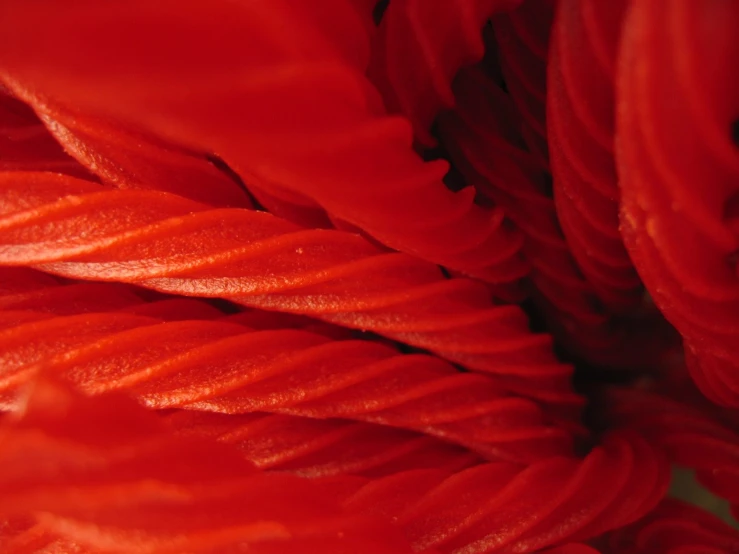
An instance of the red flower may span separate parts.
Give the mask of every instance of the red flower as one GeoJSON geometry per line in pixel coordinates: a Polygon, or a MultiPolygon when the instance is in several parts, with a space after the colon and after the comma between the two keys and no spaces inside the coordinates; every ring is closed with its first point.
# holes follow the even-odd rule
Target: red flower
{"type": "Polygon", "coordinates": [[[735,507],[739,501],[737,300],[737,233],[739,80],[733,66],[739,52],[739,4],[722,0],[391,0],[251,1],[243,0],[6,0],[0,4],[0,453],[0,544],[3,552],[509,553],[590,554],[739,552],[739,534],[710,515],[665,497],[674,463],[694,469],[699,482],[735,507]],[[688,373],[711,402],[687,384],[688,373]]]}

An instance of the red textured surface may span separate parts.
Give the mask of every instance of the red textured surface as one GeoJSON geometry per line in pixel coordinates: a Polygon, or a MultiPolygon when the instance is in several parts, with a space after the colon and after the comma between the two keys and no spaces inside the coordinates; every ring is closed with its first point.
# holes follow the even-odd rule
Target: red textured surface
{"type": "Polygon", "coordinates": [[[739,149],[732,141],[731,129],[739,111],[739,76],[728,69],[739,54],[739,38],[733,29],[739,15],[739,5],[733,2],[688,1],[636,3],[630,13],[620,53],[617,154],[622,195],[621,222],[625,243],[641,276],[659,308],[685,338],[687,356],[695,378],[704,393],[723,405],[739,407],[737,319],[739,315],[739,281],[732,257],[739,249],[732,209],[739,177],[739,149]]]}
{"type": "Polygon", "coordinates": [[[466,449],[447,444],[430,436],[367,423],[334,419],[312,419],[298,416],[259,413],[243,415],[234,415],[180,410],[163,415],[166,421],[176,432],[186,435],[206,438],[233,445],[250,461],[260,469],[286,471],[309,478],[349,475],[379,477],[410,469],[438,468],[453,472],[480,462],[480,457],[466,449]]]}
{"type": "Polygon", "coordinates": [[[514,306],[492,306],[486,286],[466,279],[444,279],[437,267],[402,254],[382,252],[357,236],[335,231],[305,230],[270,215],[246,210],[215,210],[169,194],[139,191],[101,191],[82,181],[52,175],[30,174],[24,177],[1,175],[0,254],[6,264],[29,264],[67,277],[124,281],[165,292],[226,298],[248,306],[310,315],[330,322],[370,331],[428,350],[470,369],[496,375],[500,383],[511,390],[563,406],[568,411],[581,403],[570,387],[571,367],[555,360],[549,336],[530,334],[526,315],[514,306]]]}
{"type": "Polygon", "coordinates": [[[739,197],[739,6],[727,0],[350,0],[239,2],[228,0],[5,0],[0,3],[0,551],[18,554],[206,553],[323,554],[737,554],[739,533],[713,516],[677,500],[686,469],[723,508],[739,515],[739,343],[737,336],[739,197]]]}
{"type": "Polygon", "coordinates": [[[515,8],[521,0],[455,0],[446,2],[417,0],[396,0],[389,3],[381,21],[370,67],[370,77],[382,94],[389,112],[404,114],[412,124],[416,138],[428,147],[436,142],[430,133],[433,121],[441,110],[455,106],[455,98],[451,84],[458,70],[481,60],[484,54],[482,28],[492,15],[515,8]]]}
{"type": "Polygon", "coordinates": [[[420,431],[470,448],[489,458],[528,462],[550,455],[567,454],[572,449],[570,433],[551,424],[537,404],[509,395],[487,376],[458,372],[449,364],[427,355],[400,355],[396,350],[373,342],[352,340],[339,341],[302,329],[263,330],[239,324],[231,318],[207,321],[193,319],[164,322],[156,317],[122,313],[93,313],[31,321],[0,332],[0,399],[5,410],[16,405],[17,389],[41,370],[67,377],[88,393],[98,394],[112,390],[126,390],[148,407],[165,408],[181,407],[225,413],[273,412],[321,419],[335,417],[353,419],[420,431]]]}
{"type": "Polygon", "coordinates": [[[12,50],[2,50],[8,74],[57,98],[107,116],[121,118],[189,147],[219,154],[235,171],[264,191],[307,196],[330,213],[362,229],[389,246],[496,284],[521,278],[526,267],[504,247],[509,235],[499,218],[474,203],[473,189],[452,193],[440,182],[448,166],[441,162],[424,163],[412,149],[412,131],[406,119],[385,115],[379,93],[361,73],[369,40],[353,7],[318,10],[310,16],[323,27],[304,25],[302,4],[284,2],[267,10],[260,4],[219,3],[199,16],[204,5],[193,0],[186,19],[182,2],[130,3],[119,13],[109,7],[92,9],[90,2],[76,2],[73,8],[46,0],[43,14],[14,2],[10,15],[1,19],[16,24],[0,28],[12,50]],[[261,30],[246,31],[277,13],[293,32],[292,41],[276,45],[261,30]],[[13,30],[31,23],[49,47],[13,30]],[[88,68],[106,66],[106,79],[98,71],[78,70],[82,58],[88,68]],[[136,48],[122,48],[120,41],[135,34],[136,48]],[[193,34],[217,36],[218,40],[192,42],[193,34]],[[314,36],[320,27],[333,33],[318,41],[314,36]],[[70,69],[75,75],[73,82],[64,76],[70,69]],[[165,92],[174,88],[181,92],[174,96],[165,92]],[[271,62],[270,70],[257,71],[271,62]],[[133,77],[113,79],[114,75],[133,77]]]}
{"type": "Polygon", "coordinates": [[[49,133],[32,109],[12,95],[8,89],[0,81],[0,171],[28,170],[35,171],[53,171],[86,178],[91,176],[87,170],[64,152],[62,148],[49,133]]]}
{"type": "Polygon", "coordinates": [[[587,545],[583,544],[572,543],[570,544],[564,545],[540,551],[547,554],[599,554],[597,550],[587,545]]]}
{"type": "Polygon", "coordinates": [[[455,93],[460,101],[455,109],[439,117],[440,135],[454,162],[470,183],[516,226],[524,240],[520,251],[531,267],[528,282],[535,300],[546,316],[556,336],[570,351],[592,363],[609,367],[655,368],[660,366],[677,345],[674,335],[657,314],[642,308],[642,312],[620,320],[599,297],[597,288],[583,275],[562,232],[558,210],[548,188],[549,175],[546,168],[527,150],[518,129],[519,122],[511,98],[480,68],[471,68],[460,72],[455,82],[455,93]],[[647,329],[658,332],[647,333],[647,329]]]}
{"type": "Polygon", "coordinates": [[[610,419],[629,425],[638,425],[642,433],[655,443],[663,446],[673,462],[681,466],[696,470],[696,478],[704,487],[720,497],[727,499],[734,507],[739,506],[739,434],[736,428],[736,416],[722,420],[723,413],[696,396],[689,398],[675,398],[662,394],[650,393],[645,391],[612,389],[607,394],[608,411],[610,419]]]}
{"type": "Polygon", "coordinates": [[[437,471],[415,471],[375,480],[356,490],[344,503],[348,508],[366,510],[398,519],[417,550],[432,547],[444,552],[530,552],[566,540],[587,540],[606,531],[632,522],[649,512],[663,496],[668,484],[667,463],[661,452],[636,435],[614,433],[582,460],[555,458],[532,464],[522,471],[508,464],[483,464],[452,475],[437,471]]]}
{"type": "Polygon", "coordinates": [[[63,544],[77,544],[91,552],[235,552],[247,545],[250,552],[409,552],[402,539],[386,526],[342,513],[330,483],[325,487],[292,476],[259,472],[230,447],[200,439],[176,436],[158,423],[155,417],[125,398],[113,396],[97,399],[84,399],[51,382],[38,382],[20,417],[0,429],[0,511],[12,518],[30,518],[35,525],[11,534],[4,548],[5,552],[23,552],[63,544]]]}
{"type": "Polygon", "coordinates": [[[602,2],[595,0],[560,0],[551,41],[547,97],[548,133],[555,198],[560,225],[579,268],[606,309],[615,313],[626,313],[640,307],[643,292],[641,282],[624,247],[619,230],[618,216],[619,194],[614,155],[615,116],[614,111],[616,57],[622,19],[628,4],[625,0],[602,2]]]}
{"type": "Polygon", "coordinates": [[[100,178],[103,183],[123,189],[153,188],[182,195],[190,199],[217,206],[252,207],[248,194],[239,183],[219,170],[205,155],[174,148],[164,142],[135,130],[127,129],[126,125],[62,108],[6,79],[17,95],[32,105],[49,131],[59,142],[67,152],[100,178]]]}
{"type": "Polygon", "coordinates": [[[501,14],[491,19],[497,40],[499,57],[507,86],[514,100],[517,110],[523,121],[520,130],[531,151],[543,165],[548,166],[548,151],[545,108],[546,104],[547,80],[546,69],[548,57],[549,38],[558,0],[524,0],[518,8],[507,14],[501,14]]]}
{"type": "Polygon", "coordinates": [[[691,505],[675,500],[667,500],[662,503],[648,516],[636,524],[610,534],[605,542],[603,551],[612,554],[729,554],[739,549],[739,532],[717,518],[691,505]]]}

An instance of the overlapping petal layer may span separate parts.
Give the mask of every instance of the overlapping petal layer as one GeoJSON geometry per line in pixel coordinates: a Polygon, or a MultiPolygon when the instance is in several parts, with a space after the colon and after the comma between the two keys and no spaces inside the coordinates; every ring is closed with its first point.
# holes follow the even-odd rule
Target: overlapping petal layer
{"type": "Polygon", "coordinates": [[[698,508],[664,498],[673,464],[694,470],[699,483],[739,514],[739,303],[739,74],[739,4],[725,0],[343,0],[254,2],[226,0],[3,0],[0,14],[0,551],[18,554],[129,553],[283,553],[736,554],[739,534],[698,508]]]}
{"type": "Polygon", "coordinates": [[[481,458],[470,451],[438,440],[433,437],[368,423],[335,419],[323,420],[288,415],[259,413],[244,415],[217,414],[204,412],[179,410],[164,415],[167,424],[180,434],[218,440],[235,446],[243,455],[260,469],[284,471],[311,478],[347,475],[360,475],[370,477],[379,477],[411,469],[435,468],[453,472],[480,462],[481,458]]]}
{"type": "Polygon", "coordinates": [[[86,400],[51,382],[37,382],[20,418],[4,422],[0,434],[0,514],[9,519],[2,536],[5,552],[53,551],[169,553],[188,552],[228,553],[242,551],[275,554],[279,552],[398,552],[409,552],[402,538],[388,526],[342,512],[330,482],[324,485],[284,474],[259,472],[233,449],[214,442],[174,435],[155,418],[127,399],[115,396],[86,400]]]}
{"type": "Polygon", "coordinates": [[[313,13],[301,4],[284,1],[268,7],[259,3],[203,2],[137,2],[115,7],[80,1],[69,7],[47,0],[42,11],[13,1],[0,13],[4,74],[31,90],[41,89],[51,98],[89,113],[112,118],[196,150],[218,155],[249,184],[290,203],[310,199],[336,217],[358,227],[386,245],[493,283],[508,283],[525,275],[526,267],[516,253],[521,238],[501,225],[502,217],[475,204],[472,188],[454,194],[441,183],[448,166],[442,162],[423,162],[412,148],[412,131],[407,119],[386,116],[379,93],[364,76],[369,40],[354,7],[338,0],[313,13]],[[286,41],[268,33],[279,20],[286,41]],[[18,29],[34,27],[34,41],[18,29]],[[193,35],[209,39],[192,41],[193,35]],[[303,24],[307,16],[313,25],[303,24]]]}
{"type": "Polygon", "coordinates": [[[665,500],[648,516],[633,525],[610,534],[605,542],[603,551],[610,554],[730,554],[739,550],[739,533],[734,529],[714,516],[689,504],[674,500],[665,500]]]}
{"type": "Polygon", "coordinates": [[[458,71],[481,60],[484,54],[482,28],[492,15],[515,8],[521,0],[454,0],[447,2],[416,0],[393,0],[384,12],[370,63],[370,77],[382,94],[389,112],[404,114],[412,124],[416,138],[428,147],[436,142],[431,133],[432,124],[439,112],[454,106],[455,100],[451,85],[458,71]]]}
{"type": "Polygon", "coordinates": [[[661,452],[636,434],[618,432],[606,437],[603,443],[582,460],[555,458],[533,464],[523,470],[507,464],[483,464],[451,475],[432,470],[400,473],[394,476],[374,480],[358,489],[346,501],[347,508],[367,510],[395,519],[404,529],[416,549],[437,548],[442,552],[499,553],[530,552],[568,540],[586,540],[634,521],[650,511],[665,494],[668,479],[666,460],[661,452]]]}
{"type": "MultiPolygon", "coordinates": [[[[193,319],[163,322],[152,310],[148,316],[128,312],[93,313],[28,321],[0,332],[0,397],[6,410],[17,406],[17,390],[41,370],[66,377],[88,393],[98,394],[112,390],[125,390],[149,407],[164,408],[180,407],[225,413],[271,412],[316,418],[346,418],[415,430],[469,447],[488,458],[527,462],[572,451],[572,438],[567,430],[554,427],[535,403],[509,395],[492,379],[483,375],[459,372],[449,364],[428,355],[402,355],[392,348],[371,341],[339,340],[302,329],[258,329],[249,325],[252,314],[247,313],[244,325],[238,323],[239,315],[210,321],[193,319]]],[[[8,319],[18,318],[17,311],[2,313],[8,319]]]]}
{"type": "Polygon", "coordinates": [[[66,154],[58,143],[48,132],[31,108],[15,97],[0,83],[0,170],[7,171],[17,170],[50,171],[64,173],[84,178],[91,177],[87,170],[66,154]]]}
{"type": "Polygon", "coordinates": [[[639,309],[643,298],[641,282],[625,249],[618,227],[619,195],[613,145],[615,126],[615,74],[618,43],[623,16],[629,2],[623,0],[603,2],[585,0],[560,0],[551,40],[547,98],[548,136],[557,215],[572,255],[600,301],[612,313],[623,313],[639,309]]]}
{"type": "Polygon", "coordinates": [[[638,425],[643,434],[664,447],[674,463],[696,470],[696,477],[701,484],[715,494],[728,500],[735,512],[739,506],[739,434],[736,430],[736,417],[722,421],[722,413],[704,402],[698,397],[689,399],[676,399],[663,395],[644,391],[611,389],[607,394],[608,414],[610,419],[628,425],[638,425]]]}
{"type": "Polygon", "coordinates": [[[544,166],[548,166],[548,150],[546,122],[547,65],[550,33],[559,0],[524,0],[519,7],[509,13],[497,15],[492,21],[498,46],[498,52],[507,88],[510,92],[519,114],[523,120],[520,130],[530,150],[544,166]]]}
{"type": "Polygon", "coordinates": [[[500,383],[511,390],[562,406],[567,411],[581,403],[570,387],[571,368],[555,360],[549,336],[530,334],[525,314],[515,306],[492,306],[486,286],[466,279],[444,279],[437,267],[402,254],[383,252],[357,236],[336,231],[306,230],[268,214],[245,210],[216,210],[176,196],[147,191],[104,191],[84,181],[46,174],[1,175],[0,265],[32,265],[66,277],[123,281],[172,293],[226,298],[248,306],[315,316],[322,320],[376,333],[432,352],[475,371],[495,374],[500,383]]]}
{"type": "MultiPolygon", "coordinates": [[[[243,185],[217,167],[213,160],[181,148],[177,148],[139,131],[126,128],[125,124],[64,109],[6,78],[6,85],[13,87],[15,93],[33,106],[52,135],[82,165],[98,176],[102,182],[123,189],[148,188],[172,192],[197,201],[217,206],[252,207],[251,200],[243,185]]],[[[53,168],[38,167],[39,171],[53,168]]]]}
{"type": "Polygon", "coordinates": [[[739,284],[734,257],[739,248],[739,237],[733,224],[735,201],[739,187],[739,148],[733,140],[732,128],[739,112],[739,81],[734,70],[739,50],[739,37],[735,31],[739,8],[736,2],[681,0],[673,2],[634,2],[626,23],[619,61],[617,125],[617,157],[622,199],[620,218],[625,242],[640,274],[657,305],[684,337],[688,359],[698,386],[717,403],[739,407],[739,379],[737,327],[739,320],[739,284]]]}
{"type": "Polygon", "coordinates": [[[440,133],[454,163],[483,196],[504,212],[508,219],[520,229],[526,238],[521,251],[532,268],[529,278],[535,301],[545,314],[557,338],[572,352],[591,363],[614,368],[647,368],[651,370],[660,365],[672,350],[674,335],[658,314],[646,312],[629,317],[618,318],[599,297],[598,290],[582,273],[562,232],[559,214],[549,188],[549,175],[547,169],[525,150],[511,98],[479,67],[460,71],[454,87],[459,102],[454,110],[441,115],[439,119],[440,133]]]}

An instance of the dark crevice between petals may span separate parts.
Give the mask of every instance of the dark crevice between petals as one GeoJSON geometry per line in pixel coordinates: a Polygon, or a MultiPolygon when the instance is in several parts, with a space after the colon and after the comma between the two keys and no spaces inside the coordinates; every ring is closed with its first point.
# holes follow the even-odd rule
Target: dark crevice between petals
{"type": "Polygon", "coordinates": [[[386,11],[389,4],[389,0],[381,0],[374,7],[372,15],[375,25],[379,25],[381,23],[383,16],[386,11]]]}
{"type": "MultiPolygon", "coordinates": [[[[729,227],[735,236],[739,237],[739,190],[728,198],[723,207],[723,220],[729,227]]],[[[733,266],[736,266],[739,256],[739,252],[735,252],[729,255],[728,263],[733,266]]]]}
{"type": "Polygon", "coordinates": [[[208,155],[206,158],[215,168],[238,185],[238,186],[244,193],[260,211],[265,211],[253,196],[240,176],[221,158],[215,155],[208,155]]]}

